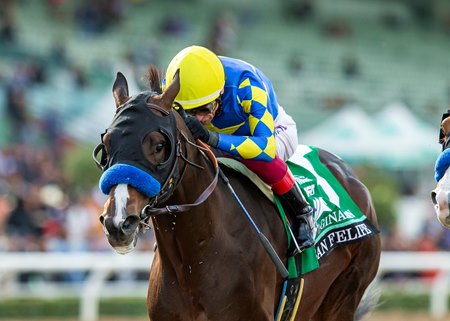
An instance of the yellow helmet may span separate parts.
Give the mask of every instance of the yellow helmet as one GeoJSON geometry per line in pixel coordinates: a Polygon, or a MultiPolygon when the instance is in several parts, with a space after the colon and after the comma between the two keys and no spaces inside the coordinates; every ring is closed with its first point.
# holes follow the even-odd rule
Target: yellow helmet
{"type": "Polygon", "coordinates": [[[208,49],[200,46],[190,46],[180,51],[170,62],[165,77],[165,83],[163,86],[163,90],[171,83],[177,70],[180,70],[180,90],[175,101],[182,105],[184,109],[192,109],[209,103],[218,98],[225,83],[225,75],[223,66],[218,56],[208,49]]]}

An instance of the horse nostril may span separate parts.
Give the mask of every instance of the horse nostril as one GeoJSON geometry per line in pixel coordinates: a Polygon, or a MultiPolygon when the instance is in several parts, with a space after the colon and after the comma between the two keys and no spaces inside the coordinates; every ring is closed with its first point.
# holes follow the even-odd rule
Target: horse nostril
{"type": "Polygon", "coordinates": [[[122,231],[125,235],[129,235],[133,233],[137,228],[139,224],[140,220],[139,216],[135,215],[129,215],[123,222],[120,227],[122,231]]]}
{"type": "Polygon", "coordinates": [[[111,233],[113,233],[115,227],[113,222],[112,218],[103,217],[103,220],[101,217],[100,220],[104,227],[105,232],[107,235],[111,233]]]}
{"type": "Polygon", "coordinates": [[[436,205],[437,204],[436,197],[436,192],[434,189],[431,193],[431,197],[432,203],[436,205]]]}
{"type": "Polygon", "coordinates": [[[102,215],[100,215],[99,220],[102,225],[104,225],[105,217],[102,215]]]}

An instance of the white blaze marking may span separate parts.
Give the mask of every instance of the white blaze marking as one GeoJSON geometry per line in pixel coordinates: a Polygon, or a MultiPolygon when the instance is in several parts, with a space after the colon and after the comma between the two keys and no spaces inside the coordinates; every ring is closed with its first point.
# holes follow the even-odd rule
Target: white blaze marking
{"type": "Polygon", "coordinates": [[[449,225],[450,219],[449,204],[450,184],[450,180],[449,167],[446,171],[444,175],[438,183],[436,188],[434,191],[436,194],[436,198],[435,211],[438,218],[442,225],[450,229],[450,223],[449,225]]]}
{"type": "Polygon", "coordinates": [[[115,202],[115,211],[113,219],[114,227],[118,227],[120,222],[121,222],[126,218],[125,211],[126,206],[129,196],[127,186],[127,184],[118,184],[114,192],[115,202]]]}

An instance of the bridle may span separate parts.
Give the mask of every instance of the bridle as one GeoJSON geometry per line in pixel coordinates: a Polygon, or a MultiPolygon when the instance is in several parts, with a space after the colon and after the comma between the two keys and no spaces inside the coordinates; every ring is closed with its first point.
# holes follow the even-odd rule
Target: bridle
{"type": "MultiPolygon", "coordinates": [[[[217,184],[220,170],[216,157],[207,144],[199,140],[195,143],[191,142],[182,131],[178,130],[186,143],[194,146],[201,151],[203,156],[207,158],[211,163],[215,172],[213,180],[211,182],[193,203],[177,205],[167,205],[163,207],[155,207],[158,204],[159,194],[143,208],[140,215],[141,219],[146,223],[150,217],[165,214],[171,214],[186,211],[201,204],[211,195],[217,184]]],[[[188,164],[204,170],[204,167],[194,163],[187,158],[187,148],[186,151],[186,155],[177,152],[177,157],[181,157],[185,164],[179,180],[174,185],[170,174],[164,185],[174,186],[169,189],[171,194],[182,180],[184,176],[185,171],[188,164]]],[[[177,141],[177,148],[181,145],[180,140],[177,141]]]]}
{"type": "MultiPolygon", "coordinates": [[[[184,212],[203,203],[212,193],[218,183],[219,169],[217,159],[207,144],[199,140],[195,143],[189,140],[185,133],[178,127],[176,127],[177,134],[175,135],[176,139],[174,143],[175,147],[175,152],[170,156],[176,158],[172,163],[171,167],[164,181],[158,194],[150,198],[148,203],[141,211],[139,216],[141,225],[146,229],[150,228],[149,221],[150,217],[166,214],[170,214],[184,212]],[[188,165],[203,169],[204,167],[191,161],[189,158],[187,145],[191,145],[198,149],[205,158],[209,160],[215,173],[212,181],[198,197],[193,203],[159,206],[168,200],[183,179],[188,165]],[[180,158],[183,162],[183,166],[180,173],[180,158]]],[[[103,140],[106,130],[101,136],[101,143],[96,146],[93,151],[92,156],[98,168],[105,172],[107,169],[107,164],[108,154],[103,140]],[[96,158],[101,151],[100,161],[96,158]]],[[[152,104],[148,104],[150,108],[153,108],[167,115],[171,112],[163,109],[159,106],[152,104]]],[[[183,117],[183,111],[178,109],[179,114],[183,117]]],[[[153,174],[149,170],[148,174],[153,174]]]]}

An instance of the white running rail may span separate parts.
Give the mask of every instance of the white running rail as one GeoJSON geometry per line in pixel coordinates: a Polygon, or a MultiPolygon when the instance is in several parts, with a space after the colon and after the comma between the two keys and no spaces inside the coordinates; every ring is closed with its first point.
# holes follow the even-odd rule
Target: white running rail
{"type": "MultiPolygon", "coordinates": [[[[149,272],[153,256],[152,252],[135,252],[123,256],[112,252],[104,252],[43,253],[39,252],[33,253],[19,253],[1,252],[0,257],[0,282],[5,278],[20,272],[52,272],[85,271],[89,272],[88,276],[81,286],[80,295],[80,321],[98,321],[98,307],[100,297],[116,295],[117,296],[140,296],[145,297],[147,283],[134,292],[117,290],[117,294],[110,290],[106,295],[104,290],[107,283],[108,276],[112,273],[144,271],[149,272]]],[[[382,252],[379,275],[388,272],[418,272],[432,270],[440,271],[432,283],[430,293],[431,297],[430,308],[430,313],[437,321],[447,315],[448,309],[447,304],[450,288],[450,252],[382,252]]],[[[0,299],[8,296],[6,288],[0,286],[0,299]]],[[[42,295],[45,290],[41,290],[36,296],[42,295]]]]}

